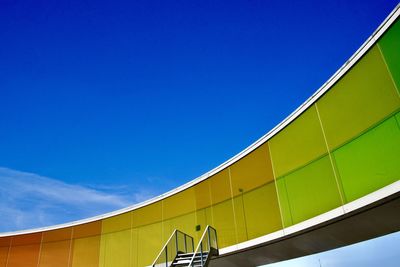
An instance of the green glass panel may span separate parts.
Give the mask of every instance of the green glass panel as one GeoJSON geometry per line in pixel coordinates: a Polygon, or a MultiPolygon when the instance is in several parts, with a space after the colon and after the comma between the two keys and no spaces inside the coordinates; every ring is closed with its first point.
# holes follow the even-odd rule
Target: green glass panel
{"type": "Polygon", "coordinates": [[[329,147],[332,150],[355,137],[367,129],[396,111],[400,106],[400,99],[379,50],[377,46],[374,46],[354,67],[317,102],[318,109],[320,114],[329,147]]]}
{"type": "Polygon", "coordinates": [[[400,129],[400,113],[397,113],[395,117],[396,117],[397,124],[399,127],[400,129]]]}
{"type": "Polygon", "coordinates": [[[338,171],[342,182],[347,201],[351,201],[363,196],[400,179],[400,130],[395,118],[393,117],[337,150],[333,153],[338,171]]]}
{"type": "Polygon", "coordinates": [[[301,167],[322,155],[327,153],[327,150],[323,134],[315,106],[312,106],[299,117],[270,140],[271,156],[276,177],[280,177],[290,171],[301,167]]]}
{"type": "Polygon", "coordinates": [[[290,206],[287,190],[286,184],[286,180],[287,179],[281,178],[276,181],[278,193],[278,196],[282,214],[283,226],[286,227],[293,225],[293,223],[290,206]]]}
{"type": "MultiPolygon", "coordinates": [[[[329,157],[326,156],[278,180],[285,180],[282,187],[282,181],[280,181],[280,186],[278,186],[279,193],[279,197],[286,194],[287,199],[283,198],[280,203],[288,202],[282,206],[284,217],[291,218],[293,224],[295,224],[336,208],[342,204],[340,195],[337,184],[329,157]],[[291,216],[287,216],[289,212],[291,216]],[[286,191],[281,192],[282,189],[286,191]]],[[[285,225],[288,226],[286,223],[290,223],[290,219],[285,219],[285,225]]]]}
{"type": "Polygon", "coordinates": [[[389,68],[393,78],[397,85],[397,89],[400,90],[400,20],[398,19],[383,36],[378,43],[383,53],[386,62],[389,68]]]}

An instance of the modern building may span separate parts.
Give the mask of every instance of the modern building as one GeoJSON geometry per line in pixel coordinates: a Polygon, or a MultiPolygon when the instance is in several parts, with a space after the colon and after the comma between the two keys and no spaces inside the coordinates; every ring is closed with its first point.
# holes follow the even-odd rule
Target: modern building
{"type": "Polygon", "coordinates": [[[400,6],[399,5],[352,57],[313,95],[287,118],[264,136],[234,157],[198,178],[169,192],[134,206],[107,214],[71,223],[43,228],[0,234],[0,267],[71,267],[110,267],[147,266],[151,265],[172,232],[177,229],[193,237],[196,245],[207,225],[214,226],[218,236],[219,256],[210,262],[210,266],[255,266],[327,250],[400,230],[400,25],[400,6]]]}

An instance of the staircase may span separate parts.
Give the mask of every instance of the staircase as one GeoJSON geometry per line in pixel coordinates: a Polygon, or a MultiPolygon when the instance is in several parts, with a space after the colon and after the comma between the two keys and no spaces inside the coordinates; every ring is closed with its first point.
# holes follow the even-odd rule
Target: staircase
{"type": "Polygon", "coordinates": [[[216,230],[212,226],[207,226],[195,250],[192,237],[178,230],[174,230],[174,231],[156,258],[151,266],[156,267],[206,267],[213,256],[218,256],[218,246],[216,230]]]}
{"type": "MultiPolygon", "coordinates": [[[[176,259],[172,262],[171,266],[182,267],[190,266],[189,265],[190,262],[193,257],[194,253],[178,253],[176,259]]],[[[208,257],[209,253],[208,252],[204,252],[202,256],[199,252],[194,257],[193,263],[192,267],[200,267],[207,266],[208,262],[206,261],[210,259],[208,257]]]]}

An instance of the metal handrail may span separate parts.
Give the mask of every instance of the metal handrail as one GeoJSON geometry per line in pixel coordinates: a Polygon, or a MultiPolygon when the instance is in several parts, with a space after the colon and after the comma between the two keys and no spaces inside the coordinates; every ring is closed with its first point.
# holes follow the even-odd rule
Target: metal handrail
{"type": "Polygon", "coordinates": [[[175,241],[176,255],[179,251],[177,250],[179,249],[178,242],[178,233],[180,233],[184,236],[185,248],[185,252],[189,252],[187,250],[187,237],[191,239],[192,251],[194,248],[194,244],[193,237],[183,232],[176,229],[175,229],[166,242],[153,262],[151,266],[153,266],[154,267],[159,259],[163,254],[164,251],[166,253],[166,257],[165,261],[166,267],[168,267],[168,246],[171,242],[174,237],[175,237],[175,241]]]}
{"type": "Polygon", "coordinates": [[[188,267],[193,266],[193,262],[196,256],[200,249],[200,254],[201,262],[202,266],[204,266],[203,261],[203,241],[207,233],[208,241],[208,252],[210,253],[212,249],[213,248],[217,251],[218,251],[218,244],[217,233],[215,229],[209,225],[207,225],[206,229],[205,229],[201,238],[195,251],[194,252],[192,257],[188,265],[188,267]],[[216,246],[217,247],[212,247],[211,242],[211,238],[210,229],[211,229],[214,231],[215,235],[215,242],[216,246]]]}

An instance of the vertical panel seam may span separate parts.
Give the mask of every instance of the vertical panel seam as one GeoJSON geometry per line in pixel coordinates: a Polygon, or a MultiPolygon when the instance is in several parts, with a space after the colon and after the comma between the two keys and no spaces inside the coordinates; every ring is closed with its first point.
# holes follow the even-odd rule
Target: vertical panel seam
{"type": "Polygon", "coordinates": [[[129,254],[129,266],[132,266],[133,265],[132,260],[132,249],[133,251],[132,244],[133,226],[133,213],[134,212],[130,211],[130,237],[129,254]]]}
{"type": "Polygon", "coordinates": [[[342,190],[339,183],[338,177],[335,166],[334,167],[332,155],[330,150],[329,147],[326,136],[322,121],[320,115],[318,107],[316,101],[315,106],[316,110],[322,132],[324,139],[326,147],[330,161],[333,172],[335,179],[340,198],[342,203],[341,207],[343,211],[344,212],[345,212],[344,207],[343,205],[345,204],[344,199],[344,197],[342,193],[342,190]]]}
{"type": "Polygon", "coordinates": [[[394,79],[389,67],[387,63],[383,52],[378,42],[377,43],[377,47],[380,55],[383,61],[389,76],[393,84],[399,98],[400,98],[400,92],[394,79]]]}
{"type": "Polygon", "coordinates": [[[5,267],[9,266],[8,265],[10,254],[12,246],[13,238],[15,237],[11,237],[8,251],[7,256],[6,264],[5,267]]]}
{"type": "Polygon", "coordinates": [[[274,179],[275,183],[274,181],[276,191],[278,204],[280,213],[282,229],[285,235],[285,227],[283,217],[283,213],[280,201],[279,192],[277,184],[277,178],[275,172],[275,171],[272,154],[271,151],[270,145],[268,143],[268,148],[271,164],[274,179]]]}
{"type": "Polygon", "coordinates": [[[233,197],[233,191],[231,178],[231,174],[230,167],[228,167],[228,171],[230,187],[231,196],[232,206],[232,210],[234,218],[235,234],[236,240],[236,244],[239,243],[238,240],[238,232],[236,219],[235,208],[233,197]]]}
{"type": "Polygon", "coordinates": [[[39,252],[38,258],[37,265],[39,267],[41,256],[42,247],[43,241],[43,232],[41,232],[41,239],[40,243],[39,252]]]}
{"type": "Polygon", "coordinates": [[[210,200],[211,206],[210,205],[211,209],[211,219],[212,225],[214,228],[214,218],[213,211],[214,213],[213,208],[213,203],[211,189],[211,184],[209,180],[210,176],[207,178],[207,182],[209,190],[208,189],[209,193],[210,200]]]}
{"type": "Polygon", "coordinates": [[[162,214],[161,223],[161,228],[162,232],[161,235],[161,239],[165,244],[166,240],[164,240],[164,198],[161,202],[161,214],[162,212],[161,216],[162,214]]]}
{"type": "Polygon", "coordinates": [[[72,245],[73,241],[74,227],[72,227],[70,237],[69,253],[68,256],[68,265],[66,266],[70,267],[72,265],[71,261],[72,245]]]}

